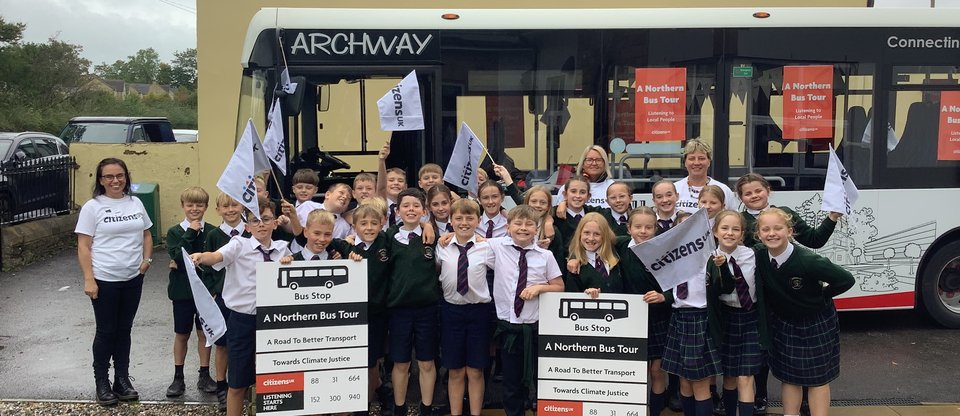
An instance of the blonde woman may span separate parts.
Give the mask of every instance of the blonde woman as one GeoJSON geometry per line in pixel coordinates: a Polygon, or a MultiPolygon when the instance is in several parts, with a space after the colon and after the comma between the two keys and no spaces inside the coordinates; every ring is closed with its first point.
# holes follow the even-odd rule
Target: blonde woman
{"type": "MultiPolygon", "coordinates": [[[[610,208],[606,200],[607,189],[614,181],[611,177],[608,158],[606,152],[602,147],[595,145],[591,145],[586,147],[578,163],[575,175],[585,178],[590,185],[590,199],[585,203],[588,205],[603,208],[610,208]]],[[[565,185],[560,187],[558,194],[561,202],[564,199],[565,185]]]]}

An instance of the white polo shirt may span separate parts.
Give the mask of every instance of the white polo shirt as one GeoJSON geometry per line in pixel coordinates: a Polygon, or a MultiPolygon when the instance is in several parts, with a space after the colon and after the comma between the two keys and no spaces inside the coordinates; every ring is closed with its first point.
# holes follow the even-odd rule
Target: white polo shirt
{"type": "MultiPolygon", "coordinates": [[[[539,319],[539,299],[535,298],[525,301],[523,308],[519,317],[514,312],[514,301],[517,294],[517,285],[519,278],[519,260],[520,252],[514,248],[514,243],[511,237],[488,238],[490,251],[485,264],[494,270],[494,297],[498,319],[517,324],[536,323],[539,319]]],[[[540,284],[547,284],[550,280],[562,277],[561,272],[552,252],[539,247],[535,242],[523,248],[530,250],[526,253],[527,267],[527,287],[540,284]]]]}
{"type": "MultiPolygon", "coordinates": [[[[224,246],[217,250],[223,257],[223,261],[213,265],[214,269],[219,271],[226,267],[225,277],[222,294],[225,305],[232,310],[237,312],[251,315],[256,314],[256,264],[264,261],[263,254],[257,248],[261,246],[257,239],[237,236],[233,238],[224,246]]],[[[269,255],[273,261],[279,261],[282,257],[292,255],[284,241],[271,241],[270,249],[275,250],[269,255]]]]}
{"type": "Polygon", "coordinates": [[[467,242],[473,242],[474,246],[469,249],[467,253],[468,267],[467,271],[468,281],[468,292],[462,296],[457,290],[460,247],[455,238],[446,247],[438,246],[437,251],[436,261],[440,268],[439,278],[445,299],[448,303],[459,305],[470,304],[489,303],[491,298],[486,277],[487,266],[486,261],[490,253],[489,243],[485,242],[477,243],[475,236],[467,242]]]}

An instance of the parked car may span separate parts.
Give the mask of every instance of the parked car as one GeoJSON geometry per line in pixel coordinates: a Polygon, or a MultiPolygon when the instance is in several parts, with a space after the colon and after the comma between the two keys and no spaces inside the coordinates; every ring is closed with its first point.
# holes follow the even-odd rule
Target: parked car
{"type": "Polygon", "coordinates": [[[73,117],[61,132],[59,136],[65,143],[115,143],[156,142],[176,142],[171,123],[164,117],[73,117]]]}
{"type": "Polygon", "coordinates": [[[175,138],[177,142],[198,142],[198,130],[186,129],[174,129],[173,131],[175,138]]]}
{"type": "Polygon", "coordinates": [[[0,131],[0,205],[0,220],[8,222],[18,215],[39,210],[53,210],[58,213],[69,212],[71,202],[70,187],[70,176],[73,165],[66,143],[55,136],[46,133],[32,132],[13,133],[0,131]]]}

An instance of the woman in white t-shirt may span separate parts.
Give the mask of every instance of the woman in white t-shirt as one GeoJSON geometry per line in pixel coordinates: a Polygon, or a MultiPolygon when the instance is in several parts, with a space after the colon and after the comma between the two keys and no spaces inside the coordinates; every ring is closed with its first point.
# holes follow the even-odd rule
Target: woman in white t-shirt
{"type": "Polygon", "coordinates": [[[95,316],[96,330],[92,349],[97,401],[104,406],[116,404],[120,400],[138,400],[138,393],[131,384],[128,371],[131,345],[131,329],[140,301],[144,274],[150,266],[153,244],[150,229],[152,223],[140,199],[129,195],[131,178],[124,161],[114,158],[107,158],[98,163],[92,199],[86,202],[81,209],[75,231],[78,237],[78,256],[84,279],[84,291],[91,299],[95,316]],[[112,357],[115,374],[113,386],[109,381],[108,371],[112,357]]]}
{"type": "MultiPolygon", "coordinates": [[[[610,208],[606,201],[607,189],[615,181],[609,177],[611,176],[607,154],[602,147],[595,145],[590,145],[585,148],[577,167],[575,174],[586,178],[590,186],[590,197],[586,204],[587,205],[603,208],[610,208]]],[[[565,184],[559,188],[557,202],[564,200],[564,196],[565,184]]]]}
{"type": "Polygon", "coordinates": [[[675,183],[678,197],[676,209],[695,214],[699,209],[699,195],[702,188],[707,185],[716,185],[724,191],[726,209],[737,210],[739,202],[730,188],[724,183],[707,176],[712,160],[712,149],[708,144],[698,139],[690,139],[684,146],[682,159],[688,175],[675,183]]]}

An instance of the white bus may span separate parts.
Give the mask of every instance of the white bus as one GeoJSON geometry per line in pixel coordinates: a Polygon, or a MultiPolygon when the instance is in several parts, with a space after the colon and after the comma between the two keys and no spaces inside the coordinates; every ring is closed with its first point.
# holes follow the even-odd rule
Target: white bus
{"type": "Polygon", "coordinates": [[[347,266],[310,266],[306,267],[281,267],[278,272],[278,288],[284,288],[289,287],[292,291],[300,287],[318,287],[322,286],[330,289],[337,285],[348,283],[349,279],[348,270],[347,266]]]}
{"type": "Polygon", "coordinates": [[[241,61],[243,74],[239,119],[264,122],[269,104],[277,95],[278,75],[286,65],[298,85],[297,93],[283,97],[289,154],[295,156],[317,146],[351,164],[351,173],[375,170],[378,150],[391,138],[392,152],[387,164],[406,168],[411,183],[422,163],[447,164],[460,122],[468,122],[497,161],[516,172],[521,184],[544,181],[564,166],[576,162],[585,146],[596,143],[609,151],[615,178],[629,181],[640,200],[647,200],[652,181],[685,176],[678,154],[683,139],[699,138],[713,145],[712,176],[732,183],[743,174],[757,171],[773,183],[772,203],[793,207],[812,225],[820,222],[819,206],[830,144],[838,148],[844,165],[862,192],[854,213],[845,218],[821,253],[854,273],[858,283],[835,301],[840,310],[925,308],[935,320],[949,327],[960,327],[960,113],[960,10],[843,8],[739,9],[417,10],[269,8],[258,12],[249,25],[241,61]],[[379,130],[376,100],[414,68],[418,74],[426,124],[424,131],[390,133],[379,130]]]}
{"type": "Polygon", "coordinates": [[[627,318],[629,315],[628,302],[624,300],[619,300],[587,299],[579,298],[571,299],[565,298],[560,300],[559,318],[568,318],[573,321],[581,319],[601,319],[607,322],[611,322],[616,319],[627,318]]]}

